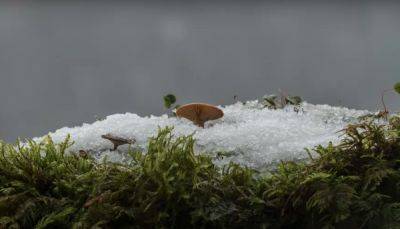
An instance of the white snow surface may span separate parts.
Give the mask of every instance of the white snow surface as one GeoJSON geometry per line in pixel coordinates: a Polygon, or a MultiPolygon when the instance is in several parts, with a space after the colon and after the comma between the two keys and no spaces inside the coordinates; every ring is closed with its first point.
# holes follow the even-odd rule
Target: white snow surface
{"type": "MultiPolygon", "coordinates": [[[[205,129],[193,125],[189,120],[173,117],[168,117],[167,115],[142,117],[132,113],[110,115],[103,120],[73,128],[65,127],[49,134],[55,143],[62,142],[69,133],[74,142],[69,151],[88,150],[98,159],[106,158],[111,161],[124,161],[129,146],[120,146],[117,151],[110,151],[112,145],[110,141],[103,139],[101,135],[109,133],[123,138],[136,139],[135,147],[145,150],[148,142],[148,138],[156,135],[159,127],[174,126],[173,132],[175,136],[188,135],[193,133],[196,140],[196,153],[206,153],[212,155],[219,151],[230,152],[230,156],[216,162],[219,164],[225,164],[231,161],[254,168],[258,168],[284,160],[300,160],[308,157],[305,148],[311,148],[320,144],[325,145],[330,142],[339,143],[341,136],[340,131],[348,124],[356,121],[357,117],[368,113],[367,111],[350,109],[342,107],[335,107],[327,105],[313,105],[305,102],[301,104],[301,112],[295,112],[293,107],[289,106],[281,110],[273,110],[264,108],[256,101],[248,101],[245,105],[239,102],[235,104],[221,107],[224,113],[224,117],[218,120],[206,123],[205,129]]],[[[33,139],[40,142],[43,137],[33,139]]]]}

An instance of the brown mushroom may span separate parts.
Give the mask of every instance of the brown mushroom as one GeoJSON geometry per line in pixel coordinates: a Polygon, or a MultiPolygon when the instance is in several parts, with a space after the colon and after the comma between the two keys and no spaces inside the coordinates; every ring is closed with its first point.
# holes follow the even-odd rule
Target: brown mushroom
{"type": "Polygon", "coordinates": [[[100,136],[104,139],[106,139],[112,142],[114,146],[113,150],[115,151],[120,145],[129,144],[133,144],[137,141],[134,139],[127,139],[115,136],[111,134],[107,134],[100,136]]]}
{"type": "Polygon", "coordinates": [[[222,110],[212,105],[203,103],[190,103],[192,104],[187,104],[179,107],[176,111],[176,115],[179,117],[182,117],[190,120],[195,124],[199,126],[204,128],[204,124],[206,121],[218,119],[222,117],[224,115],[222,110]]]}

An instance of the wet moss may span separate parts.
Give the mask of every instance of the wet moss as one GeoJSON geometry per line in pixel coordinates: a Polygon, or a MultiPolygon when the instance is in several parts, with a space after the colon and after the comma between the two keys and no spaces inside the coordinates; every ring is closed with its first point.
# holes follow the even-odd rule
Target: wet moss
{"type": "Polygon", "coordinates": [[[90,157],[66,152],[71,143],[68,137],[63,143],[55,144],[50,138],[40,144],[29,140],[25,145],[20,143],[12,144],[0,143],[0,228],[187,228],[354,228],[400,228],[400,127],[397,116],[393,116],[390,122],[381,125],[373,119],[366,119],[357,124],[350,125],[343,131],[345,138],[340,145],[317,146],[314,150],[318,156],[310,158],[308,162],[282,162],[275,171],[259,171],[232,163],[223,167],[216,166],[207,154],[195,155],[193,147],[195,141],[192,136],[173,138],[172,128],[160,129],[158,135],[149,140],[147,153],[136,151],[130,153],[130,161],[126,164],[99,162],[90,157]]]}

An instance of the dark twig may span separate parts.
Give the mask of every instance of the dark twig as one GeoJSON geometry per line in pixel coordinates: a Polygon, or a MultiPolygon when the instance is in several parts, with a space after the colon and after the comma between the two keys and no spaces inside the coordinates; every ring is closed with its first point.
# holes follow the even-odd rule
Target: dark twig
{"type": "Polygon", "coordinates": [[[392,89],[386,89],[388,90],[384,90],[381,94],[381,102],[383,106],[384,109],[382,113],[385,114],[386,114],[385,116],[384,116],[387,121],[387,113],[388,115],[389,112],[386,105],[384,100],[384,96],[387,92],[392,91],[394,90],[392,89]]]}

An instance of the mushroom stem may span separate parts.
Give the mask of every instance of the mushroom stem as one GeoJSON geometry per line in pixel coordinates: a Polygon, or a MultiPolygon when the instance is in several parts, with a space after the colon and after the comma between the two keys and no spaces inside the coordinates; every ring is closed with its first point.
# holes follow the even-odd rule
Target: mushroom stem
{"type": "Polygon", "coordinates": [[[196,121],[195,124],[200,127],[204,128],[204,123],[206,122],[200,121],[196,121]]]}
{"type": "Polygon", "coordinates": [[[197,113],[194,121],[193,121],[195,125],[199,126],[200,127],[204,128],[204,124],[205,122],[200,119],[199,114],[201,112],[195,112],[197,113]]]}

